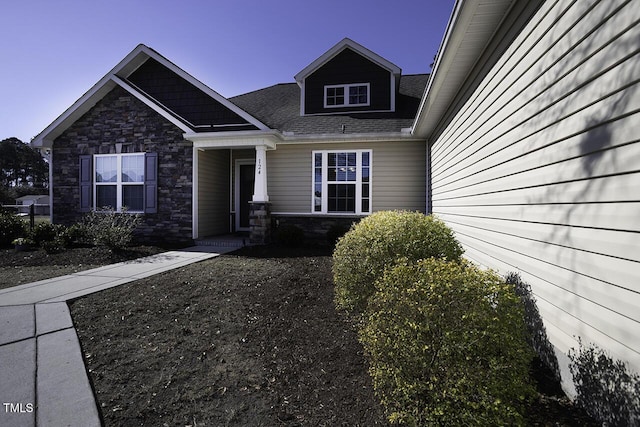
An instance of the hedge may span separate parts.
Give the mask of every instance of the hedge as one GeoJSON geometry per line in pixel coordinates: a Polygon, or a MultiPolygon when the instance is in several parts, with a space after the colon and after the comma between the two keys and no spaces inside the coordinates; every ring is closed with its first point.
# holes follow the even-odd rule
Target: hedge
{"type": "Polygon", "coordinates": [[[414,264],[405,260],[384,274],[370,302],[360,338],[370,358],[370,369],[376,392],[385,408],[391,422],[412,425],[518,425],[523,423],[522,404],[535,393],[527,372],[534,353],[526,343],[522,301],[498,274],[488,271],[483,271],[464,261],[457,263],[434,259],[426,259],[414,264]]]}

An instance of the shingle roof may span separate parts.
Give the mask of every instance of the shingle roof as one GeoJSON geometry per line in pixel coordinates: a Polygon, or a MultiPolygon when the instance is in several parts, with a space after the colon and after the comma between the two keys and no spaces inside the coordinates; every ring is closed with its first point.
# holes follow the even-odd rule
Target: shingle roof
{"type": "Polygon", "coordinates": [[[345,133],[399,132],[404,128],[409,128],[412,124],[428,79],[428,74],[418,74],[401,76],[395,112],[361,113],[352,113],[300,116],[300,87],[295,83],[279,84],[228,99],[233,103],[271,128],[284,132],[292,132],[296,134],[322,134],[343,133],[341,125],[345,125],[345,133]]]}

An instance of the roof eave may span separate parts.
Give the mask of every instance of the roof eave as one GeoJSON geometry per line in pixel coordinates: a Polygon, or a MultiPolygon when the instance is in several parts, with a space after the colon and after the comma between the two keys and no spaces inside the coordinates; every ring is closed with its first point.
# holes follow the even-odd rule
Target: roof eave
{"type": "Polygon", "coordinates": [[[135,65],[134,70],[149,57],[145,55],[141,61],[140,59],[149,48],[142,44],[139,44],[122,60],[75,102],[33,139],[32,143],[35,148],[51,148],[55,139],[59,136],[72,124],[88,111],[111,90],[115,87],[116,83],[111,78],[123,69],[127,65],[135,65]],[[138,64],[136,65],[134,59],[139,59],[138,64]]]}
{"type": "Polygon", "coordinates": [[[342,134],[331,133],[323,134],[308,134],[286,133],[283,134],[281,143],[291,144],[306,143],[332,143],[363,142],[386,141],[396,140],[409,141],[422,140],[407,132],[403,131],[397,132],[370,132],[342,134]]]}
{"type": "Polygon", "coordinates": [[[117,85],[121,86],[171,121],[185,132],[190,132],[188,127],[159,106],[148,100],[136,90],[126,83],[125,79],[149,58],[153,58],[221,103],[259,129],[267,131],[269,127],[189,74],[155,51],[143,44],[139,44],[122,60],[55,120],[34,138],[32,143],[35,148],[52,148],[53,141],[78,119],[87,112],[112,89],[117,85]]]}
{"type": "Polygon", "coordinates": [[[115,87],[116,83],[111,80],[107,75],[82,96],[33,139],[31,143],[36,148],[52,148],[53,141],[83,115],[87,112],[101,99],[110,91],[115,87]]]}
{"type": "Polygon", "coordinates": [[[432,70],[415,119],[411,129],[413,135],[429,140],[438,125],[444,117],[448,109],[484,51],[487,45],[495,33],[496,29],[514,4],[514,0],[494,0],[491,4],[492,9],[491,14],[479,10],[484,0],[457,0],[451,15],[432,70]],[[466,47],[463,54],[461,47],[466,47]],[[472,26],[473,32],[469,31],[472,26]]]}

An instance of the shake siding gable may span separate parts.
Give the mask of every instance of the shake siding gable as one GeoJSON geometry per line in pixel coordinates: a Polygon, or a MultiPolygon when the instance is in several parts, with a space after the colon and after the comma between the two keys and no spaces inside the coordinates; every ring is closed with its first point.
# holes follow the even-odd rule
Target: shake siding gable
{"type": "Polygon", "coordinates": [[[386,110],[391,110],[391,73],[353,50],[346,48],[327,63],[305,79],[305,114],[324,113],[334,113],[348,111],[386,110]],[[324,85],[333,85],[348,84],[351,83],[370,83],[370,105],[365,107],[355,107],[349,106],[341,108],[324,108],[324,85]]]}
{"type": "Polygon", "coordinates": [[[558,1],[546,1],[489,71],[465,95],[466,101],[440,130],[431,147],[432,211],[447,222],[466,248],[466,256],[480,264],[505,272],[517,270],[532,287],[553,344],[562,354],[578,346],[577,337],[609,350],[614,357],[627,361],[632,369],[640,372],[640,283],[640,252],[637,247],[640,230],[640,154],[637,126],[640,116],[640,80],[636,71],[640,68],[640,5],[633,1],[558,1]]]}

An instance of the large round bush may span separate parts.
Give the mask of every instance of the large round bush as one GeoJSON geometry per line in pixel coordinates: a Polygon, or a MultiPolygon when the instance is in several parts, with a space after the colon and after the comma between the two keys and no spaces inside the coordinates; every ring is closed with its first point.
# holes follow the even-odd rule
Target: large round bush
{"type": "Polygon", "coordinates": [[[361,340],[370,357],[370,369],[376,391],[386,409],[391,421],[409,425],[522,425],[521,405],[534,391],[529,382],[528,370],[533,354],[526,342],[522,303],[511,286],[495,273],[481,270],[466,262],[455,263],[434,259],[427,259],[414,263],[400,264],[385,274],[367,309],[367,317],[360,334],[361,340]]]}
{"type": "Polygon", "coordinates": [[[455,238],[451,229],[435,217],[416,212],[396,211],[384,211],[375,213],[363,219],[338,241],[333,256],[333,271],[336,294],[336,302],[339,308],[361,312],[365,309],[368,300],[375,290],[374,284],[383,274],[385,269],[393,266],[398,258],[405,258],[411,261],[434,257],[458,261],[464,251],[455,238]]]}

